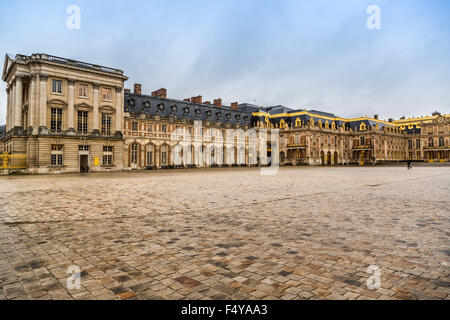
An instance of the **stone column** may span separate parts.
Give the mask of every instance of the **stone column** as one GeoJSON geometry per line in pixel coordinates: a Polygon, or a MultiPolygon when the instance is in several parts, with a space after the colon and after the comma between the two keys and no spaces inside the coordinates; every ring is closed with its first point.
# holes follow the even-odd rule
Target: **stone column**
{"type": "Polygon", "coordinates": [[[6,131],[9,131],[11,126],[10,123],[10,119],[11,101],[11,96],[10,92],[11,90],[9,86],[7,88],[7,105],[6,122],[6,131]]]}
{"type": "Polygon", "coordinates": [[[35,116],[36,108],[35,103],[36,105],[36,75],[32,75],[31,77],[30,86],[29,107],[29,127],[30,133],[33,133],[34,129],[36,126],[35,116]]]}
{"type": "Polygon", "coordinates": [[[14,120],[14,127],[23,127],[22,118],[23,90],[22,81],[23,77],[21,76],[16,76],[16,85],[15,96],[16,94],[15,100],[14,113],[15,111],[14,120]]]}
{"type": "Polygon", "coordinates": [[[69,78],[68,83],[68,112],[67,116],[68,122],[68,133],[69,135],[73,135],[75,134],[74,127],[74,87],[75,81],[69,78]]]}
{"type": "Polygon", "coordinates": [[[48,76],[46,75],[40,75],[40,91],[39,112],[39,133],[44,133],[44,134],[48,133],[47,122],[47,84],[48,76]]]}
{"type": "Polygon", "coordinates": [[[98,135],[100,134],[99,129],[99,84],[95,83],[93,87],[93,133],[94,135],[98,135]]]}
{"type": "Polygon", "coordinates": [[[115,115],[116,119],[115,124],[115,135],[119,137],[122,137],[122,118],[123,108],[122,103],[123,105],[122,94],[122,88],[120,87],[116,87],[116,111],[115,115]]]}
{"type": "Polygon", "coordinates": [[[15,119],[14,121],[15,115],[15,109],[16,91],[16,84],[14,79],[12,83],[11,82],[10,105],[10,129],[11,131],[14,127],[14,125],[15,119]]]}

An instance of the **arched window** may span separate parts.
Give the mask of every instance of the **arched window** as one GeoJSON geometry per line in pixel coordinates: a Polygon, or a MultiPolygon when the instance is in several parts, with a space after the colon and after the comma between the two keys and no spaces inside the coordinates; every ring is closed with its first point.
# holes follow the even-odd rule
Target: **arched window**
{"type": "Polygon", "coordinates": [[[297,127],[301,127],[301,119],[300,118],[296,118],[295,125],[297,127]]]}
{"type": "Polygon", "coordinates": [[[439,137],[439,146],[442,147],[444,146],[444,138],[443,137],[439,137]]]}
{"type": "Polygon", "coordinates": [[[434,147],[434,142],[433,138],[430,137],[428,140],[428,146],[430,147],[434,147]]]}
{"type": "Polygon", "coordinates": [[[131,146],[130,160],[132,164],[136,164],[138,161],[138,144],[136,143],[132,143],[131,146]]]}
{"type": "Polygon", "coordinates": [[[146,162],[147,166],[151,166],[154,165],[154,156],[155,154],[154,149],[154,145],[150,143],[146,147],[146,162]]]}
{"type": "Polygon", "coordinates": [[[169,148],[167,144],[163,144],[161,147],[161,164],[164,165],[168,165],[169,148]]]}

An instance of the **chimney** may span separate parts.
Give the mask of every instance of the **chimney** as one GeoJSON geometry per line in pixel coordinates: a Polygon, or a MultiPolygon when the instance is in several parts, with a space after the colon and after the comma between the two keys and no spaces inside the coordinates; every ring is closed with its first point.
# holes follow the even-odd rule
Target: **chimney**
{"type": "Polygon", "coordinates": [[[389,117],[388,122],[393,123],[393,119],[391,117],[390,119],[389,117]]]}
{"type": "Polygon", "coordinates": [[[235,102],[231,103],[231,109],[236,110],[238,110],[238,102],[235,102]]]}
{"type": "Polygon", "coordinates": [[[222,99],[218,98],[220,99],[215,99],[214,102],[214,106],[221,107],[222,105],[222,99]]]}
{"type": "Polygon", "coordinates": [[[375,114],[374,116],[375,117],[373,118],[378,120],[378,114],[375,114]]]}
{"type": "Polygon", "coordinates": [[[202,104],[202,97],[200,94],[199,96],[193,97],[191,98],[191,102],[194,103],[198,104],[202,104]]]}
{"type": "Polygon", "coordinates": [[[129,89],[124,89],[124,93],[131,93],[131,90],[129,89]]]}
{"type": "Polygon", "coordinates": [[[157,97],[166,99],[167,97],[167,90],[164,88],[162,88],[156,91],[157,93],[156,92],[157,97]]]}
{"type": "Polygon", "coordinates": [[[141,88],[142,88],[141,84],[136,84],[138,83],[134,84],[134,93],[140,95],[141,95],[141,88]]]}
{"type": "Polygon", "coordinates": [[[191,102],[191,98],[187,98],[183,99],[183,101],[187,102],[191,102]]]}
{"type": "Polygon", "coordinates": [[[164,88],[162,88],[152,92],[151,95],[151,96],[155,97],[162,98],[166,99],[167,97],[167,90],[164,88]]]}
{"type": "Polygon", "coordinates": [[[211,105],[211,102],[209,101],[205,101],[204,104],[211,105]]]}

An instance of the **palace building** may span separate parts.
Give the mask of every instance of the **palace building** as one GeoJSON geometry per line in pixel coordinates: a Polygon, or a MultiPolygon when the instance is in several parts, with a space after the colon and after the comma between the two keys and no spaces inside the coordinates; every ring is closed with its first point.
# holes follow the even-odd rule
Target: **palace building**
{"type": "Polygon", "coordinates": [[[372,164],[410,160],[434,162],[450,161],[450,115],[442,115],[437,112],[425,117],[383,121],[378,116],[349,119],[316,110],[294,109],[283,106],[263,107],[245,103],[225,106],[220,98],[204,102],[201,95],[181,100],[168,98],[166,89],[162,88],[149,94],[143,94],[141,84],[135,84],[132,93],[124,84],[128,79],[121,70],[44,54],[18,55],[14,57],[6,55],[2,76],[7,85],[6,126],[0,129],[0,165],[3,172],[13,169],[31,173],[88,172],[119,170],[214,166],[247,166],[260,164],[261,139],[266,139],[260,132],[280,132],[277,141],[263,141],[269,157],[276,144],[281,165],[319,165],[372,164]]]}

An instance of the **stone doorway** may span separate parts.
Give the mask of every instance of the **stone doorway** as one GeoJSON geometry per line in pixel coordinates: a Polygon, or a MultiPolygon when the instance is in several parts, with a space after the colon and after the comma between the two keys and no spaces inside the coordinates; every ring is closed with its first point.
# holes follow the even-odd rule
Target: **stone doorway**
{"type": "Polygon", "coordinates": [[[80,157],[80,173],[88,173],[90,171],[89,164],[89,155],[81,154],[80,157]]]}

